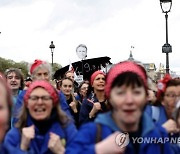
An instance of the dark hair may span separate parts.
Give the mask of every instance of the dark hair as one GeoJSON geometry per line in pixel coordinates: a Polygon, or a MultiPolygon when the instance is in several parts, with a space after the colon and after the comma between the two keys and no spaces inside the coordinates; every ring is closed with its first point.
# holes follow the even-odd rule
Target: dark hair
{"type": "Polygon", "coordinates": [[[135,73],[131,72],[127,72],[123,73],[116,77],[114,81],[112,82],[111,89],[115,87],[119,87],[123,85],[128,86],[132,86],[132,88],[135,88],[136,86],[141,87],[142,85],[145,89],[146,93],[147,96],[148,93],[147,88],[144,84],[144,83],[140,77],[135,73]]]}
{"type": "Polygon", "coordinates": [[[81,95],[80,93],[82,85],[87,84],[88,86],[87,95],[86,93],[87,96],[91,93],[92,89],[92,88],[88,80],[83,80],[85,81],[82,81],[78,87],[78,94],[81,95]]]}
{"type": "Polygon", "coordinates": [[[79,85],[79,87],[78,85],[79,92],[83,84],[84,85],[85,84],[90,85],[90,83],[86,81],[82,81],[79,85]]]}
{"type": "Polygon", "coordinates": [[[73,86],[74,86],[72,79],[68,77],[64,77],[60,82],[59,84],[61,88],[62,84],[62,83],[64,80],[68,80],[71,81],[73,86]]]}
{"type": "Polygon", "coordinates": [[[9,74],[14,72],[18,77],[19,77],[21,81],[20,80],[20,85],[19,90],[23,90],[24,86],[24,78],[22,73],[20,69],[16,68],[10,68],[5,71],[5,76],[7,80],[8,73],[9,74]]]}
{"type": "Polygon", "coordinates": [[[180,107],[178,107],[178,109],[177,107],[173,113],[173,117],[176,122],[177,122],[180,115],[180,107]]]}

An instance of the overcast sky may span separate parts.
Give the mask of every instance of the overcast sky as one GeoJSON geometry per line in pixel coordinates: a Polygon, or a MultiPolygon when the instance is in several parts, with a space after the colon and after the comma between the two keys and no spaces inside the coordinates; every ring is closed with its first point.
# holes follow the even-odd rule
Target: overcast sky
{"type": "MultiPolygon", "coordinates": [[[[133,54],[134,58],[144,63],[154,62],[158,68],[160,63],[166,64],[166,57],[164,53],[162,53],[162,46],[165,42],[165,17],[161,10],[159,0],[0,0],[0,53],[1,53],[0,57],[11,59],[17,62],[22,61],[32,62],[36,59],[42,59],[51,62],[51,52],[49,48],[51,41],[54,41],[55,46],[54,55],[54,62],[61,64],[63,66],[68,65],[70,61],[74,62],[79,60],[76,54],[76,47],[80,44],[85,44],[88,49],[88,54],[87,58],[93,58],[97,57],[108,56],[111,58],[111,62],[115,63],[124,60],[128,58],[131,46],[134,46],[133,54]]],[[[178,71],[178,75],[180,72],[180,24],[180,0],[173,0],[172,9],[169,15],[168,21],[169,31],[169,42],[172,46],[172,53],[169,54],[170,68],[173,71],[178,71]]]]}

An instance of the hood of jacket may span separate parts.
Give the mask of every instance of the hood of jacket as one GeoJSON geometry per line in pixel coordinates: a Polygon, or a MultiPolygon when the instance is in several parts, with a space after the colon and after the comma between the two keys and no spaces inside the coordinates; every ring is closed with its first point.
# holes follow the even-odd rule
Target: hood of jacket
{"type": "MultiPolygon", "coordinates": [[[[105,125],[110,128],[113,130],[111,131],[119,131],[121,132],[120,128],[118,128],[118,127],[112,118],[112,112],[106,112],[108,113],[99,114],[95,120],[96,123],[101,123],[99,124],[105,125]]],[[[142,131],[141,135],[144,136],[149,132],[153,130],[154,128],[155,130],[155,125],[152,120],[150,116],[147,113],[143,112],[142,117],[142,131]]]]}

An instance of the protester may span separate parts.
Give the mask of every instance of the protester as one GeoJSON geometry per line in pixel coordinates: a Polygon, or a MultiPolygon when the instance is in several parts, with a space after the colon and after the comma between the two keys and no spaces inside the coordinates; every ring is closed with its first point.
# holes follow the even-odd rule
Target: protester
{"type": "MultiPolygon", "coordinates": [[[[30,65],[29,71],[31,75],[31,77],[33,81],[40,80],[45,80],[49,82],[50,82],[50,81],[52,74],[52,70],[51,66],[48,62],[40,60],[35,60],[33,64],[30,65]]],[[[15,108],[14,115],[17,117],[21,109],[21,107],[23,103],[23,99],[26,92],[26,90],[22,91],[20,95],[18,97],[17,102],[15,108]]],[[[60,99],[60,103],[62,110],[66,112],[69,116],[70,115],[69,106],[68,106],[64,95],[60,90],[59,95],[60,99]]],[[[13,121],[13,125],[17,120],[17,118],[14,118],[13,121]]]]}
{"type": "MultiPolygon", "coordinates": [[[[13,123],[13,118],[15,117],[14,110],[15,107],[17,102],[17,98],[19,94],[21,94],[22,91],[24,87],[24,78],[22,73],[20,69],[16,68],[10,68],[5,71],[5,75],[7,82],[8,85],[11,91],[13,101],[12,112],[11,123],[13,123]]],[[[12,124],[11,125],[12,127],[12,124]]]]}
{"type": "Polygon", "coordinates": [[[83,82],[79,84],[81,85],[79,85],[77,94],[76,99],[77,100],[82,103],[85,98],[87,98],[88,94],[89,96],[88,92],[90,91],[89,82],[87,81],[83,81],[83,82]]]}
{"type": "Polygon", "coordinates": [[[37,80],[32,83],[28,89],[24,97],[24,103],[20,114],[19,119],[14,128],[11,129],[7,134],[4,141],[5,145],[9,147],[10,150],[14,149],[17,151],[27,153],[27,152],[31,153],[42,154],[46,153],[50,154],[53,153],[63,154],[67,145],[69,144],[74,137],[76,133],[76,129],[73,123],[69,120],[68,116],[64,113],[60,107],[59,102],[59,97],[57,92],[55,88],[48,82],[44,80],[37,80]]]}
{"type": "Polygon", "coordinates": [[[65,73],[65,77],[70,78],[74,83],[74,71],[72,70],[70,70],[65,73]]]}
{"type": "Polygon", "coordinates": [[[176,106],[176,104],[178,101],[180,97],[180,92],[178,92],[178,88],[177,88],[180,84],[180,83],[178,80],[172,79],[170,75],[168,74],[166,74],[164,78],[158,82],[157,87],[158,85],[157,100],[154,105],[155,106],[147,106],[146,111],[153,119],[156,123],[158,123],[164,127],[169,133],[174,133],[178,131],[176,123],[173,119],[172,121],[172,116],[176,106]],[[173,125],[174,127],[171,126],[173,125]]]}
{"type": "Polygon", "coordinates": [[[134,141],[132,137],[141,137],[141,139],[148,138],[158,138],[156,139],[167,137],[166,131],[160,126],[155,126],[151,118],[144,112],[144,108],[146,104],[147,98],[147,76],[144,68],[134,62],[130,61],[125,61],[117,64],[113,66],[107,74],[105,92],[111,107],[111,111],[106,113],[100,114],[98,116],[93,123],[89,123],[82,126],[73,142],[69,145],[67,149],[67,153],[71,153],[76,154],[83,153],[84,151],[88,154],[96,153],[99,154],[116,154],[114,153],[123,154],[154,154],[152,153],[161,154],[171,154],[170,146],[168,142],[158,144],[153,142],[151,143],[143,142],[139,143],[134,141]],[[127,134],[126,138],[121,138],[122,134],[120,132],[127,134]],[[127,143],[125,147],[122,146],[127,143]],[[125,139],[126,141],[122,141],[125,139]]]}
{"type": "Polygon", "coordinates": [[[77,126],[78,129],[79,125],[79,116],[80,104],[75,98],[73,90],[73,81],[69,78],[66,77],[62,79],[60,84],[60,88],[64,95],[65,95],[66,99],[67,102],[70,108],[70,111],[73,118],[76,126],[77,126]]]}
{"type": "MultiPolygon", "coordinates": [[[[174,134],[179,134],[180,130],[177,125],[177,123],[173,116],[174,110],[175,112],[177,102],[180,100],[180,91],[178,91],[178,86],[180,86],[180,81],[175,79],[172,79],[170,75],[168,74],[166,74],[164,78],[158,82],[157,86],[158,88],[157,96],[157,100],[154,104],[154,106],[147,106],[146,108],[146,112],[151,116],[155,123],[157,123],[166,129],[166,130],[169,134],[170,138],[174,136],[174,134]]],[[[180,153],[180,146],[179,148],[176,146],[172,144],[171,143],[172,149],[175,151],[179,151],[180,153]]]]}
{"type": "Polygon", "coordinates": [[[23,75],[20,69],[16,68],[10,68],[5,71],[5,76],[7,80],[7,83],[11,90],[13,98],[13,102],[15,106],[16,100],[16,99],[19,93],[23,90],[24,86],[24,80],[23,75]]]}
{"type": "Polygon", "coordinates": [[[98,114],[104,112],[106,112],[108,109],[107,101],[105,97],[105,90],[104,92],[105,84],[105,73],[99,70],[97,71],[95,71],[91,76],[91,85],[93,89],[93,91],[83,102],[81,107],[80,112],[79,118],[80,124],[85,123],[91,121],[93,121],[97,115],[98,114]]]}
{"type": "Polygon", "coordinates": [[[73,87],[73,91],[76,93],[78,90],[78,84],[75,80],[74,71],[73,69],[71,70],[70,70],[66,72],[64,77],[70,78],[73,82],[74,86],[73,87]]]}
{"type": "Polygon", "coordinates": [[[7,153],[3,145],[4,138],[6,134],[7,131],[9,130],[10,126],[11,111],[12,103],[13,103],[11,97],[12,99],[11,92],[11,91],[8,86],[6,82],[6,80],[4,76],[0,72],[0,153],[3,154],[7,153]]]}

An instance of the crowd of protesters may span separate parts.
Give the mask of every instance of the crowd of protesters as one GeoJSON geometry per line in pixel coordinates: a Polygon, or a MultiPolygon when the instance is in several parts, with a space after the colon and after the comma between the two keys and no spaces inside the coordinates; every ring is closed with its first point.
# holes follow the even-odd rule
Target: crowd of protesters
{"type": "Polygon", "coordinates": [[[150,154],[154,153],[159,154],[180,154],[180,79],[174,79],[168,74],[158,81],[156,92],[152,89],[146,72],[143,66],[133,61],[123,61],[116,64],[106,73],[100,70],[95,71],[91,76],[89,81],[85,79],[82,83],[77,84],[74,79],[74,72],[70,69],[60,81],[54,83],[51,79],[52,75],[52,70],[51,66],[48,62],[41,60],[36,60],[29,67],[30,76],[25,79],[21,71],[16,68],[10,68],[0,74],[0,154],[9,154],[14,153],[21,154],[65,154],[78,154],[82,153],[93,154],[150,154]],[[153,142],[138,142],[134,140],[136,138],[152,138],[153,142]],[[121,138],[125,134],[125,140],[121,138]],[[167,138],[161,142],[155,142],[167,138]]]}

